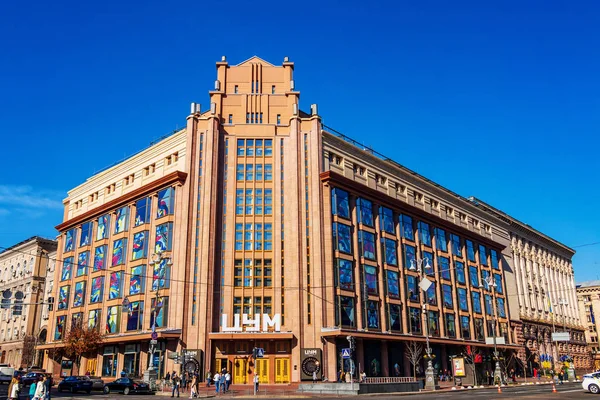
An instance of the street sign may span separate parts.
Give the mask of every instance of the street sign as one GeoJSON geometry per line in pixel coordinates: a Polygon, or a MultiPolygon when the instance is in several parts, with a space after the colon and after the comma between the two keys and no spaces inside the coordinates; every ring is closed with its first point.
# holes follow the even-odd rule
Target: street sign
{"type": "Polygon", "coordinates": [[[175,352],[171,352],[168,354],[168,358],[171,359],[177,359],[175,358],[179,357],[179,353],[175,352]]]}
{"type": "Polygon", "coordinates": [[[158,339],[158,333],[156,332],[152,332],[151,337],[152,340],[155,341],[158,339]]]}
{"type": "MultiPolygon", "coordinates": [[[[495,344],[500,345],[505,345],[505,339],[502,335],[501,337],[496,337],[496,341],[495,344]]],[[[486,337],[485,339],[485,343],[488,345],[493,345],[494,343],[494,337],[486,337]]]]}
{"type": "Polygon", "coordinates": [[[557,342],[566,342],[570,341],[570,336],[569,332],[556,332],[552,333],[552,341],[557,342]]]}
{"type": "Polygon", "coordinates": [[[342,348],[342,358],[345,359],[350,359],[351,357],[351,349],[349,348],[342,348]]]}
{"type": "Polygon", "coordinates": [[[424,277],[419,284],[419,286],[422,290],[426,292],[429,289],[433,283],[431,280],[427,279],[427,277],[424,277]]]}
{"type": "Polygon", "coordinates": [[[264,348],[257,348],[256,351],[256,357],[259,358],[263,358],[264,356],[264,348]]]}
{"type": "Polygon", "coordinates": [[[151,340],[150,341],[150,345],[157,345],[157,340],[153,339],[151,340]]]}

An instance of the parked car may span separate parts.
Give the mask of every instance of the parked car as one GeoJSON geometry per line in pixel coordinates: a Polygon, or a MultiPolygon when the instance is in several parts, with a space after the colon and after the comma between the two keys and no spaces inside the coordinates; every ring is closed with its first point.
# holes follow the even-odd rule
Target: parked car
{"type": "Polygon", "coordinates": [[[124,378],[120,378],[112,382],[105,384],[103,390],[105,394],[116,392],[123,393],[127,395],[131,393],[140,394],[150,394],[155,393],[150,390],[149,384],[140,380],[133,379],[125,377],[124,378]]]}
{"type": "Polygon", "coordinates": [[[45,375],[46,376],[51,380],[51,386],[52,384],[52,378],[51,374],[42,372],[29,372],[22,377],[22,384],[26,386],[30,385],[34,382],[37,382],[41,377],[42,379],[45,375]]]}
{"type": "Polygon", "coordinates": [[[89,376],[85,375],[87,376],[80,376],[80,378],[84,380],[88,380],[92,382],[92,389],[95,390],[103,390],[104,386],[104,381],[99,377],[93,376],[89,376]]]}
{"type": "Polygon", "coordinates": [[[58,385],[58,392],[69,391],[72,393],[77,393],[75,392],[81,391],[85,392],[89,394],[92,389],[92,382],[89,380],[84,380],[79,377],[75,376],[70,376],[72,377],[67,377],[62,380],[58,385]]]}
{"type": "Polygon", "coordinates": [[[588,391],[594,394],[596,394],[600,393],[600,372],[596,372],[591,374],[587,374],[583,376],[582,386],[584,390],[588,391]]]}
{"type": "Polygon", "coordinates": [[[0,384],[9,384],[14,376],[15,370],[14,368],[5,366],[0,366],[0,384]]]}

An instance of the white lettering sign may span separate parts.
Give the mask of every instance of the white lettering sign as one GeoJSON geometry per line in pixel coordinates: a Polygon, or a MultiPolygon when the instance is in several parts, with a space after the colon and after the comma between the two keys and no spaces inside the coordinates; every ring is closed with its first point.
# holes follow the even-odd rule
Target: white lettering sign
{"type": "MultiPolygon", "coordinates": [[[[239,314],[233,314],[233,326],[229,326],[228,314],[222,314],[222,332],[261,332],[261,314],[256,314],[253,319],[247,314],[242,314],[241,319],[239,314]]],[[[274,332],[280,332],[281,328],[281,318],[280,314],[274,314],[273,319],[268,314],[262,314],[262,332],[268,332],[271,327],[274,332]]]]}

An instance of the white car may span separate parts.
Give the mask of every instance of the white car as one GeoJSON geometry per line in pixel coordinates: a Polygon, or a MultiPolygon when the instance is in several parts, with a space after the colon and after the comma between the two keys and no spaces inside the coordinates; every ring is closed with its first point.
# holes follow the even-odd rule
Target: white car
{"type": "Polygon", "coordinates": [[[591,393],[596,394],[600,393],[600,372],[595,372],[591,374],[587,374],[583,376],[582,386],[584,390],[591,392],[591,393]]]}

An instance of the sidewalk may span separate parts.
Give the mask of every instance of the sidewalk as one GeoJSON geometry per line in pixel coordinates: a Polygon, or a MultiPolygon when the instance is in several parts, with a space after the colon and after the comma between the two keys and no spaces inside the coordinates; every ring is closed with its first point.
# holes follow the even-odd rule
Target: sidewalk
{"type": "MultiPolygon", "coordinates": [[[[216,393],[214,384],[207,388],[203,382],[199,388],[199,398],[225,397],[248,398],[253,397],[253,384],[235,384],[230,386],[230,390],[225,393],[216,393]]],[[[260,397],[285,398],[310,398],[311,396],[303,394],[297,392],[298,387],[298,383],[292,383],[290,384],[280,384],[276,385],[260,384],[258,394],[260,397]]],[[[185,391],[180,391],[180,398],[189,398],[190,393],[189,388],[185,391]]],[[[164,390],[164,392],[159,391],[155,394],[163,396],[171,396],[171,391],[164,390]]]]}

